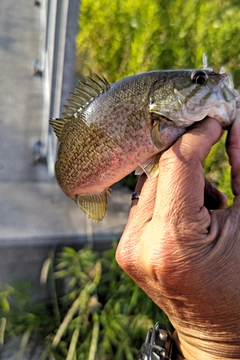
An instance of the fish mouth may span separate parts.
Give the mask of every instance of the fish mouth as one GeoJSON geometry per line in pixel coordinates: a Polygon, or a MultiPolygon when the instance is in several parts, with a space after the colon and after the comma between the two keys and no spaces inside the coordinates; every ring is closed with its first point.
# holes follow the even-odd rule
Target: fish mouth
{"type": "Polygon", "coordinates": [[[222,80],[220,86],[216,87],[214,93],[218,101],[210,108],[208,112],[208,116],[214,118],[222,125],[223,129],[228,129],[232,123],[235,118],[237,105],[237,96],[235,88],[234,90],[234,85],[232,75],[229,73],[222,73],[222,80]]]}

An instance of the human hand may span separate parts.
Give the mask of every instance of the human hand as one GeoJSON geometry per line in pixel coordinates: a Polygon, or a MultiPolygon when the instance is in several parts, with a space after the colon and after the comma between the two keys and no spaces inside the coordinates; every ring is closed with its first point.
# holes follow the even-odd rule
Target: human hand
{"type": "Polygon", "coordinates": [[[206,359],[210,360],[223,359],[240,359],[240,230],[240,110],[237,110],[236,119],[229,133],[227,144],[227,150],[232,168],[232,187],[235,197],[233,205],[229,208],[223,208],[227,198],[205,179],[201,164],[214,144],[221,137],[222,129],[216,121],[209,118],[196,125],[192,130],[185,134],[168,150],[161,156],[159,176],[157,180],[140,177],[136,190],[141,190],[140,200],[133,200],[128,222],[118,247],[116,257],[119,264],[139,285],[168,316],[176,330],[180,348],[185,359],[206,359]]]}

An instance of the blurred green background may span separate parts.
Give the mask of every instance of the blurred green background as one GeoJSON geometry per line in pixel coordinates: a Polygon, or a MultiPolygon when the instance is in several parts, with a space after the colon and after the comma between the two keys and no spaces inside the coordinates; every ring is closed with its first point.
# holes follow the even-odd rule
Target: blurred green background
{"type": "Polygon", "coordinates": [[[207,53],[209,63],[217,72],[222,65],[233,74],[236,86],[240,83],[239,41],[240,17],[239,2],[232,0],[214,1],[200,0],[193,1],[189,0],[114,0],[110,5],[108,0],[82,0],[79,21],[80,28],[77,38],[77,70],[81,73],[87,73],[91,70],[100,74],[104,74],[108,80],[112,82],[134,73],[158,69],[201,68],[203,52],[207,53]]]}

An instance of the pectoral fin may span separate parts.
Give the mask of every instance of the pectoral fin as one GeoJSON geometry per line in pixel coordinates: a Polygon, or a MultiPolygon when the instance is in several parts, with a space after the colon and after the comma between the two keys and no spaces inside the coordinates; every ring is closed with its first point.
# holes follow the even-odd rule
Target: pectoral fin
{"type": "Polygon", "coordinates": [[[89,218],[94,222],[100,222],[103,218],[105,216],[107,205],[107,195],[110,194],[110,189],[107,189],[102,192],[97,194],[88,195],[84,196],[77,194],[75,198],[76,203],[78,204],[88,217],[89,218]]]}
{"type": "Polygon", "coordinates": [[[135,172],[136,175],[140,175],[144,172],[146,173],[149,178],[153,178],[157,176],[159,172],[159,161],[161,154],[162,153],[159,153],[154,156],[150,158],[146,161],[140,164],[139,165],[135,172]]]}
{"type": "Polygon", "coordinates": [[[164,150],[166,146],[166,143],[164,138],[161,133],[159,128],[160,124],[160,121],[156,121],[153,126],[153,127],[151,131],[151,138],[156,148],[160,150],[164,150]]]}

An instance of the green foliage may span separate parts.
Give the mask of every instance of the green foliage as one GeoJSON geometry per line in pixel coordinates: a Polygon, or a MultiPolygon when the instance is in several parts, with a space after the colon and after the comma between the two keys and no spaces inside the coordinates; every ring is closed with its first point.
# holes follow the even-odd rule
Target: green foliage
{"type": "Polygon", "coordinates": [[[100,74],[104,74],[110,82],[131,74],[154,69],[167,69],[195,67],[201,66],[201,59],[204,52],[208,53],[209,63],[219,70],[222,64],[233,73],[236,85],[240,83],[240,56],[238,36],[240,28],[240,10],[238,2],[234,0],[223,0],[219,7],[219,1],[197,0],[116,0],[109,5],[108,0],[82,0],[79,21],[80,28],[77,38],[77,68],[80,73],[89,73],[90,69],[100,74]]]}
{"type": "Polygon", "coordinates": [[[87,248],[79,251],[65,247],[56,259],[51,255],[45,262],[42,272],[41,282],[48,280],[48,287],[51,294],[51,300],[47,302],[33,303],[29,297],[29,287],[22,288],[6,286],[5,291],[0,292],[0,312],[1,324],[0,333],[3,339],[22,334],[21,349],[23,353],[29,339],[44,345],[44,350],[39,360],[47,359],[50,354],[55,360],[87,360],[109,359],[133,360],[138,352],[148,330],[156,321],[160,321],[172,328],[166,316],[118,266],[114,258],[115,248],[100,254],[94,252],[87,248]],[[61,294],[56,290],[61,283],[61,294]]]}

